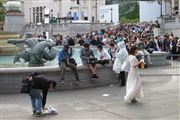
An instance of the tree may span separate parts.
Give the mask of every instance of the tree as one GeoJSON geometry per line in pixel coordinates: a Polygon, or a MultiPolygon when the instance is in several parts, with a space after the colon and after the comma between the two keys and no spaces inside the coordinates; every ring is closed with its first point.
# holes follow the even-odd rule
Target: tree
{"type": "Polygon", "coordinates": [[[5,15],[5,10],[3,6],[3,4],[4,3],[0,2],[0,22],[3,21],[4,21],[5,15]]]}

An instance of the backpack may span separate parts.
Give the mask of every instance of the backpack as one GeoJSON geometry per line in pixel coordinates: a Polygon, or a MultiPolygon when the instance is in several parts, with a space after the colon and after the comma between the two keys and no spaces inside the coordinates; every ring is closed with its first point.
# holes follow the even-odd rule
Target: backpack
{"type": "Polygon", "coordinates": [[[29,93],[31,88],[31,85],[32,81],[30,81],[26,78],[22,80],[22,86],[20,92],[23,93],[29,93]]]}
{"type": "Polygon", "coordinates": [[[69,58],[69,63],[71,63],[75,65],[76,67],[77,65],[77,64],[74,58],[69,58]]]}

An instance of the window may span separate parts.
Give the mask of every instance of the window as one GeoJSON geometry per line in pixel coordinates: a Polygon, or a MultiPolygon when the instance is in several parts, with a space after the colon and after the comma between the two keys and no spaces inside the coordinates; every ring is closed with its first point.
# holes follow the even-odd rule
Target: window
{"type": "Polygon", "coordinates": [[[40,23],[38,22],[43,23],[44,19],[43,21],[44,17],[43,19],[44,14],[43,10],[44,12],[43,6],[39,6],[41,7],[33,7],[33,22],[36,23],[40,23]]]}

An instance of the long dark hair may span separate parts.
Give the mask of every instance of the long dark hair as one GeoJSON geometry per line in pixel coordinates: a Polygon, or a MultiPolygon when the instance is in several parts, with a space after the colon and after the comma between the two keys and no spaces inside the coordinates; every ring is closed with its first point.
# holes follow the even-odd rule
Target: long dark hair
{"type": "Polygon", "coordinates": [[[84,43],[83,45],[85,48],[89,48],[90,45],[88,43],[84,43]]]}
{"type": "Polygon", "coordinates": [[[135,55],[135,53],[137,49],[137,47],[136,46],[132,46],[129,51],[129,55],[135,55]]]}

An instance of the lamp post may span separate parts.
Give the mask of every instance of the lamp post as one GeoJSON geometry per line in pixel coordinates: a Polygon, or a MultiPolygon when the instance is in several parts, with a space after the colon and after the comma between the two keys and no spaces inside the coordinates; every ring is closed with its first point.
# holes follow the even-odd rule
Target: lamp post
{"type": "Polygon", "coordinates": [[[162,0],[158,0],[158,4],[160,5],[160,17],[162,17],[162,0]]]}
{"type": "Polygon", "coordinates": [[[30,18],[30,24],[31,22],[31,8],[29,8],[29,12],[30,18]]]}
{"type": "Polygon", "coordinates": [[[112,16],[113,18],[112,11],[113,13],[113,8],[110,9],[111,13],[111,23],[113,23],[113,19],[112,16]]]}
{"type": "Polygon", "coordinates": [[[52,23],[53,17],[53,9],[51,9],[50,12],[50,19],[52,23]]]}
{"type": "Polygon", "coordinates": [[[35,31],[38,31],[36,30],[37,28],[37,13],[35,13],[35,31]]]}
{"type": "Polygon", "coordinates": [[[97,21],[97,0],[96,1],[95,6],[96,12],[95,10],[96,16],[96,23],[97,21]]]}
{"type": "Polygon", "coordinates": [[[72,23],[72,7],[70,7],[70,13],[69,11],[70,19],[70,23],[72,23]]]}
{"type": "Polygon", "coordinates": [[[160,6],[161,4],[161,6],[160,10],[161,8],[160,12],[161,11],[160,15],[162,18],[162,0],[160,6]]]}
{"type": "Polygon", "coordinates": [[[35,13],[35,25],[37,25],[37,13],[35,13]]]}

